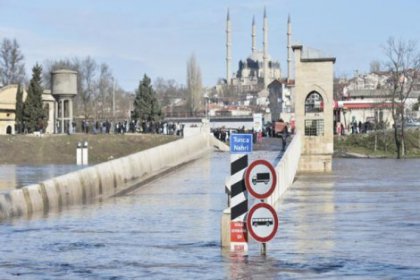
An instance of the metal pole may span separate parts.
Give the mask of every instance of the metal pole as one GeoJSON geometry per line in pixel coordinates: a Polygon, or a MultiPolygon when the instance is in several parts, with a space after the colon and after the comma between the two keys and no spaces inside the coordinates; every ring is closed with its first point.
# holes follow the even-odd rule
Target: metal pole
{"type": "Polygon", "coordinates": [[[82,161],[82,143],[80,142],[78,142],[76,149],[76,163],[77,165],[81,165],[83,164],[82,161]]]}
{"type": "Polygon", "coordinates": [[[266,255],[267,248],[266,247],[266,243],[262,243],[261,246],[261,255],[266,255]]]}
{"type": "Polygon", "coordinates": [[[112,99],[112,115],[114,122],[115,120],[115,89],[116,83],[115,79],[113,84],[112,99]]]}
{"type": "Polygon", "coordinates": [[[88,165],[88,143],[86,140],[83,144],[82,155],[82,165],[88,165]]]}

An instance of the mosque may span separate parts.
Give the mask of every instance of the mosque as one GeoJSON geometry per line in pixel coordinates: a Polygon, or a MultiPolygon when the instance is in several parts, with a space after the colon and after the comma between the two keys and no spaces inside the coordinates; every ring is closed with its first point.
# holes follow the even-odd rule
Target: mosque
{"type": "Polygon", "coordinates": [[[268,20],[266,11],[264,8],[263,29],[263,52],[256,50],[256,33],[255,20],[253,20],[251,34],[252,39],[251,54],[246,60],[239,62],[239,67],[237,73],[232,73],[231,69],[232,57],[232,32],[230,15],[228,10],[226,22],[226,79],[224,85],[225,89],[233,90],[237,98],[251,95],[256,102],[253,108],[253,113],[263,109],[265,121],[275,121],[280,118],[295,125],[295,133],[300,136],[301,153],[299,163],[299,170],[303,172],[327,172],[332,170],[333,138],[333,110],[334,106],[333,93],[333,77],[335,57],[327,56],[320,51],[298,44],[291,45],[291,21],[289,15],[287,23],[287,74],[282,78],[279,63],[271,58],[268,52],[268,20]],[[294,74],[292,79],[291,75],[292,53],[293,55],[294,74]]]}
{"type": "Polygon", "coordinates": [[[226,77],[223,81],[222,87],[227,88],[239,97],[248,98],[251,96],[255,98],[255,104],[259,108],[267,108],[268,117],[271,121],[280,118],[280,113],[287,114],[287,119],[292,118],[293,110],[293,102],[292,98],[293,84],[291,77],[292,49],[291,42],[291,21],[289,15],[287,23],[287,76],[282,79],[280,63],[272,58],[268,52],[268,19],[266,9],[264,9],[263,22],[263,46],[262,50],[258,50],[256,45],[257,29],[254,16],[252,21],[251,34],[251,54],[245,59],[239,61],[238,70],[232,73],[232,24],[230,14],[228,9],[226,21],[226,77]]]}
{"type": "MultiPolygon", "coordinates": [[[[256,49],[256,31],[255,16],[253,19],[252,24],[251,35],[252,39],[251,54],[246,60],[239,61],[239,68],[232,78],[231,64],[232,60],[232,27],[229,10],[227,14],[226,25],[226,82],[228,85],[241,86],[256,86],[262,89],[268,87],[269,83],[275,80],[279,80],[281,76],[280,62],[273,60],[268,52],[268,19],[266,10],[264,8],[263,25],[263,47],[262,51],[256,49]]],[[[291,52],[290,38],[291,36],[291,21],[289,15],[288,20],[288,79],[290,74],[291,52]]]]}

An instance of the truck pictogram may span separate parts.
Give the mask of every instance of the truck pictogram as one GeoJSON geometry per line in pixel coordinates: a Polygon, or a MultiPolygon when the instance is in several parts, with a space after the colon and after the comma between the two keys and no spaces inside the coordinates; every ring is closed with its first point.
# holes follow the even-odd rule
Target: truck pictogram
{"type": "Polygon", "coordinates": [[[252,183],[255,185],[257,183],[262,183],[260,182],[267,184],[270,180],[270,173],[258,173],[254,175],[252,179],[252,183]]]}

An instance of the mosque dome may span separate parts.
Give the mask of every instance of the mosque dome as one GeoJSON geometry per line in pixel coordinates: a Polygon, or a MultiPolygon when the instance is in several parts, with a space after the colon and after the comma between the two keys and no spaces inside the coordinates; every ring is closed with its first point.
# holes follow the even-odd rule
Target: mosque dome
{"type": "MultiPolygon", "coordinates": [[[[263,62],[264,55],[263,51],[256,51],[252,53],[252,54],[247,58],[256,62],[259,61],[259,62],[263,62]]],[[[267,56],[269,62],[271,60],[271,56],[269,54],[267,56]]]]}

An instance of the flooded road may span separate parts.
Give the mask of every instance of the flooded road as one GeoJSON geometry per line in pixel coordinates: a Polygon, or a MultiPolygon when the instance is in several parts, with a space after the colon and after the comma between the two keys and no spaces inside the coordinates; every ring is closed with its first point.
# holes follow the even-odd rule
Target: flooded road
{"type": "MultiPolygon", "coordinates": [[[[0,224],[0,279],[136,279],[141,278],[164,279],[378,279],[414,279],[420,277],[420,179],[418,175],[420,160],[410,160],[334,159],[334,173],[298,177],[297,181],[279,202],[277,209],[280,223],[277,235],[269,244],[267,257],[259,254],[259,244],[251,241],[249,255],[245,257],[234,256],[220,250],[220,216],[227,203],[224,188],[225,177],[229,174],[229,153],[214,153],[208,157],[181,168],[165,177],[145,185],[131,194],[111,199],[99,204],[75,207],[62,213],[51,213],[47,216],[30,220],[17,219],[0,224]]],[[[273,152],[253,152],[252,158],[264,158],[274,161],[277,155],[273,152]]]]}

